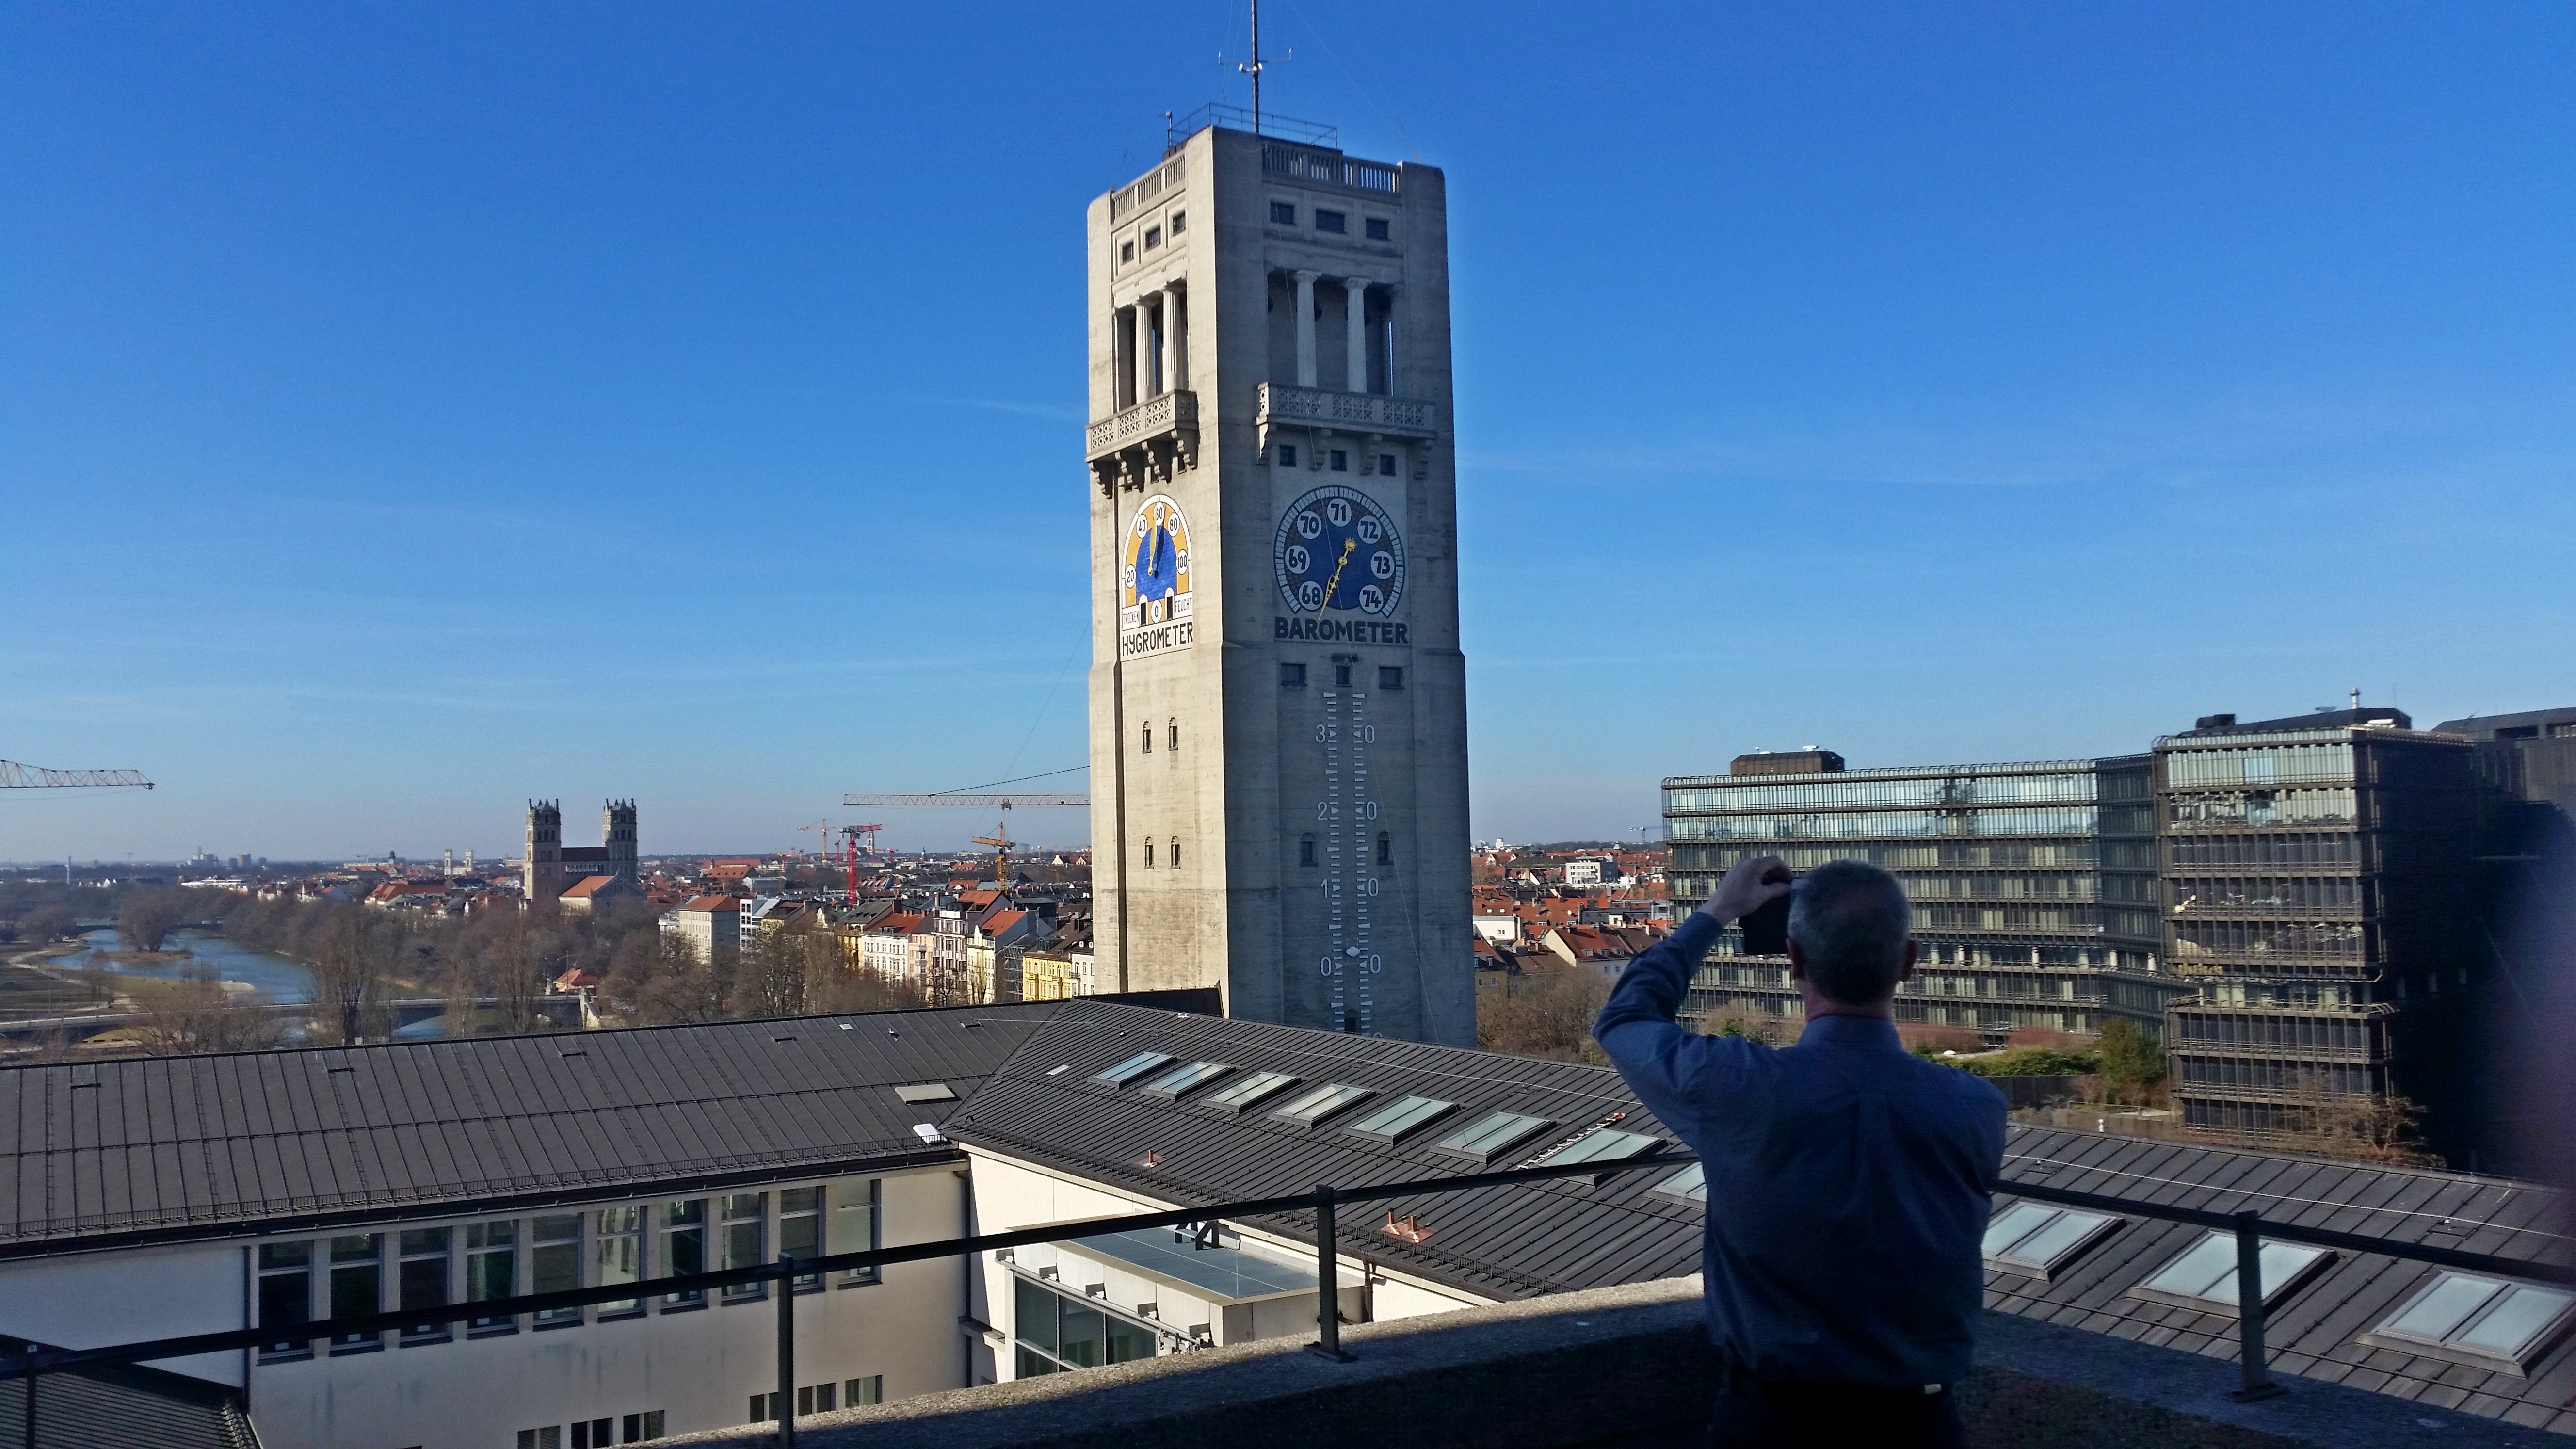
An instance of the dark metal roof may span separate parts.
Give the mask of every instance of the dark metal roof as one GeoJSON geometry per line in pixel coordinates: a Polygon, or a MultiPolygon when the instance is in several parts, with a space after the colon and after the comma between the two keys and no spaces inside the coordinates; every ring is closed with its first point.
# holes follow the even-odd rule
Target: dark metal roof
{"type": "MultiPolygon", "coordinates": [[[[1339,1082],[1375,1088],[1374,1103],[1414,1093],[1461,1104],[1449,1117],[1462,1122],[1499,1107],[1560,1123],[1493,1161],[1491,1171],[1518,1165],[1618,1113],[1617,1129],[1668,1136],[1610,1069],[1236,1020],[1160,1014],[1076,1000],[1046,1025],[946,1125],[958,1141],[1120,1186],[1177,1206],[1304,1192],[1321,1183],[1351,1186],[1458,1175],[1478,1169],[1434,1148],[1443,1132],[1417,1131],[1391,1147],[1342,1130],[1349,1112],[1302,1130],[1256,1110],[1237,1116],[1199,1103],[1207,1091],[1171,1102],[1090,1080],[1100,1070],[1145,1050],[1291,1073],[1307,1084],[1339,1082]]],[[[1547,1185],[1438,1193],[1350,1212],[1341,1223],[1349,1249],[1480,1296],[1503,1299],[1689,1274],[1699,1267],[1701,1213],[1648,1195],[1671,1172],[1646,1169],[1615,1175],[1598,1188],[1579,1178],[1547,1185]],[[1372,1231],[1389,1205],[1398,1218],[1416,1214],[1433,1235],[1419,1246],[1372,1231]]],[[[1311,1242],[1310,1213],[1249,1221],[1311,1242]]]]}
{"type": "MultiPolygon", "coordinates": [[[[2553,1190],[2501,1179],[2088,1132],[2019,1127],[2008,1138],[2005,1178],[2216,1212],[2259,1211],[2268,1220],[2539,1262],[2576,1262],[2565,1228],[2563,1198],[2553,1190]]],[[[2563,1341],[2532,1364],[2528,1378],[2355,1342],[2443,1272],[2434,1266],[2363,1254],[2343,1255],[2266,1315],[2274,1369],[2561,1432],[2576,1431],[2576,1414],[2566,1408],[2576,1389],[2576,1339],[2563,1341]]],[[[2127,1215],[2120,1229],[2047,1282],[1997,1270],[1988,1272],[1989,1307],[2060,1324],[2232,1361],[2237,1346],[2235,1317],[2135,1299],[2128,1292],[2198,1240],[2206,1229],[2127,1215]]]]}
{"type": "Polygon", "coordinates": [[[924,1144],[912,1125],[944,1122],[958,1102],[902,1103],[896,1086],[943,1080],[964,1095],[1060,1008],[1047,1004],[782,1019],[657,1028],[0,1068],[0,1257],[363,1216],[453,1212],[484,1202],[591,1196],[725,1176],[956,1159],[954,1148],[924,1144]]]}
{"type": "MultiPolygon", "coordinates": [[[[141,1365],[91,1365],[49,1372],[35,1389],[34,1414],[28,1412],[29,1377],[0,1381],[0,1422],[9,1444],[27,1449],[86,1449],[111,1443],[125,1449],[260,1449],[236,1390],[186,1375],[141,1365]]],[[[27,1340],[0,1336],[0,1351],[16,1355],[33,1347],[27,1340]]]]}

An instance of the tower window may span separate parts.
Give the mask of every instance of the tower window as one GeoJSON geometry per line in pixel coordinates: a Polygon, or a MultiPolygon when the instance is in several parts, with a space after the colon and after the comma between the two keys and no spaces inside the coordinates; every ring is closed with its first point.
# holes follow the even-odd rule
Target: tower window
{"type": "Polygon", "coordinates": [[[1153,746],[1153,732],[1149,723],[1142,726],[1141,740],[1142,744],[1141,753],[1151,753],[1153,746]]]}
{"type": "Polygon", "coordinates": [[[1293,203],[1277,201],[1270,203],[1270,221],[1275,224],[1291,226],[1296,225],[1296,208],[1293,203]]]}
{"type": "Polygon", "coordinates": [[[1306,666],[1303,662],[1293,663],[1282,662],[1279,667],[1279,683],[1284,687],[1304,687],[1306,683],[1306,666]]]}
{"type": "Polygon", "coordinates": [[[1348,471],[1348,456],[1345,450],[1335,449],[1329,451],[1329,467],[1331,471],[1340,472],[1348,471]]]}
{"type": "Polygon", "coordinates": [[[1351,666],[1344,664],[1336,664],[1334,668],[1336,687],[1345,689],[1351,687],[1351,666]]]}
{"type": "Polygon", "coordinates": [[[1314,867],[1318,865],[1316,837],[1311,834],[1301,836],[1299,847],[1299,865],[1303,867],[1314,867]]]}
{"type": "Polygon", "coordinates": [[[1152,837],[1146,837],[1143,846],[1143,867],[1147,870],[1152,870],[1156,868],[1156,850],[1155,843],[1152,837]]]}
{"type": "Polygon", "coordinates": [[[1381,475],[1392,476],[1397,472],[1397,464],[1395,456],[1390,454],[1379,454],[1377,462],[1377,470],[1381,475]]]}
{"type": "Polygon", "coordinates": [[[1383,690],[1401,690],[1404,686],[1403,680],[1404,672],[1400,666],[1380,666],[1378,673],[1379,688],[1383,690]]]}
{"type": "Polygon", "coordinates": [[[1161,245],[1163,237],[1161,227],[1147,228],[1144,237],[1144,245],[1147,250],[1155,249],[1161,245]]]}
{"type": "Polygon", "coordinates": [[[1277,448],[1277,461],[1279,466],[1292,468],[1297,466],[1297,447],[1292,444],[1279,444],[1277,448]]]}
{"type": "Polygon", "coordinates": [[[1120,259],[1122,263],[1131,263],[1135,260],[1136,252],[1134,241],[1123,241],[1120,246],[1120,259]]]}
{"type": "Polygon", "coordinates": [[[1338,234],[1347,234],[1346,214],[1337,210],[1319,209],[1314,213],[1315,229],[1320,232],[1338,234]]]}
{"type": "Polygon", "coordinates": [[[1377,834],[1375,844],[1375,863],[1381,866],[1392,866],[1391,842],[1389,834],[1382,831],[1377,834]]]}
{"type": "Polygon", "coordinates": [[[1171,214],[1169,222],[1169,230],[1175,238],[1186,231],[1186,212],[1176,211],[1171,214]]]}
{"type": "Polygon", "coordinates": [[[1389,240],[1391,236],[1391,225],[1387,219],[1371,217],[1364,220],[1366,239],[1382,241],[1389,240]]]}
{"type": "Polygon", "coordinates": [[[1180,868],[1182,863],[1181,844],[1178,837],[1172,837],[1169,842],[1169,862],[1170,868],[1176,870],[1180,868]]]}
{"type": "Polygon", "coordinates": [[[1180,733],[1178,728],[1177,719],[1173,718],[1168,723],[1167,748],[1175,752],[1178,748],[1180,733]]]}

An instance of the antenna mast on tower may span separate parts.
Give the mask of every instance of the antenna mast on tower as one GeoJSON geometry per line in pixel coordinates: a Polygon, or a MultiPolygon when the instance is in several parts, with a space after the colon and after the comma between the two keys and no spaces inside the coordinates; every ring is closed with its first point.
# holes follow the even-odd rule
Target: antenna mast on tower
{"type": "Polygon", "coordinates": [[[1250,56],[1248,62],[1239,64],[1237,68],[1250,77],[1253,129],[1256,136],[1260,134],[1261,95],[1260,91],[1263,66],[1260,56],[1259,41],[1258,0],[1250,0],[1250,23],[1251,27],[1250,56]]]}

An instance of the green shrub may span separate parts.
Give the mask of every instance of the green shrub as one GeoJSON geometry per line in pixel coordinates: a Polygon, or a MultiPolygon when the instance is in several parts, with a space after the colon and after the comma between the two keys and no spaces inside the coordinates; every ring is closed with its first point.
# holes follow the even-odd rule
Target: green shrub
{"type": "Polygon", "coordinates": [[[2099,1069],[2099,1053],[2051,1047],[2019,1047],[1979,1056],[1946,1060],[1964,1070],[1986,1077],[2023,1076],[2069,1076],[2089,1074],[2099,1069]]]}

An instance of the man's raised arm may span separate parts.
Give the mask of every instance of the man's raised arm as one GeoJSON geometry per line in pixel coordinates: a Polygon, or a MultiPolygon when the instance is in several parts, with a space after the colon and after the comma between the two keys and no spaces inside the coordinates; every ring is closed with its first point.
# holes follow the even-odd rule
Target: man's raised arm
{"type": "Polygon", "coordinates": [[[1687,1034],[1674,1018],[1694,973],[1724,925],[1788,891],[1790,874],[1784,862],[1770,855],[1740,861],[1721,881],[1713,896],[1663,940],[1629,962],[1595,1023],[1592,1034],[1645,1104],[1668,1122],[1691,1109],[1691,1090],[1699,1076],[1688,1060],[1692,1043],[1705,1051],[1710,1041],[1687,1034]]]}

